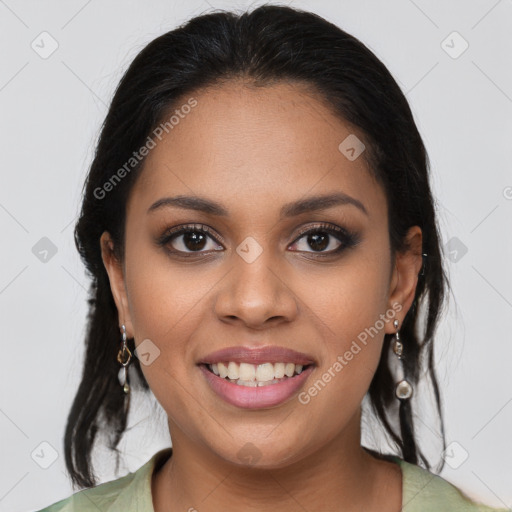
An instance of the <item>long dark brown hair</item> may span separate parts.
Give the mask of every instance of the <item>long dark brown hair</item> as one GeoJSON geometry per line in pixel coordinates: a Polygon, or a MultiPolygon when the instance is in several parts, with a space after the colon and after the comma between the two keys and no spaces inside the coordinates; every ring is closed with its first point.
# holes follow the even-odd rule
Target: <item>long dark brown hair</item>
{"type": "MultiPolygon", "coordinates": [[[[123,261],[126,200],[144,164],[144,159],[136,163],[106,192],[105,185],[145,143],[152,132],[186,96],[197,90],[242,77],[256,86],[264,86],[280,80],[308,85],[342,119],[357,127],[364,138],[369,169],[383,187],[387,198],[390,243],[393,253],[405,249],[405,236],[409,227],[419,225],[423,233],[423,251],[427,256],[423,275],[419,276],[414,301],[399,330],[406,347],[405,369],[409,380],[415,387],[423,373],[432,385],[443,448],[445,441],[441,401],[434,365],[433,339],[448,284],[442,262],[439,231],[429,180],[429,163],[427,154],[406,98],[384,64],[360,41],[318,15],[289,7],[267,5],[242,13],[216,11],[201,15],[151,41],[135,58],[120,81],[103,124],[92,163],[84,186],[81,212],[74,231],[76,246],[91,278],[83,374],[68,417],[64,441],[66,464],[74,486],[89,487],[97,484],[90,459],[98,432],[107,435],[109,448],[119,457],[117,446],[126,428],[129,402],[118,380],[120,335],[118,315],[101,255],[99,239],[104,230],[111,234],[117,259],[123,261]]],[[[381,358],[367,394],[373,410],[404,461],[431,467],[419,447],[413,422],[413,399],[401,401],[397,409],[395,393],[396,378],[389,367],[387,355],[392,336],[386,333],[381,358]]],[[[151,392],[135,356],[129,368],[131,382],[137,381],[136,391],[151,392]]],[[[133,354],[135,348],[133,337],[127,343],[133,354]]]]}

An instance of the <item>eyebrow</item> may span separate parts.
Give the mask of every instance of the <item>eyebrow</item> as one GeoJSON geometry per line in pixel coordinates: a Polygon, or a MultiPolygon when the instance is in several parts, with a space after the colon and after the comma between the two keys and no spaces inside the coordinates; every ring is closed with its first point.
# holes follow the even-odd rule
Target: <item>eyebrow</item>
{"type": "MultiPolygon", "coordinates": [[[[326,209],[341,205],[353,205],[368,216],[368,212],[364,205],[358,200],[342,192],[337,192],[331,194],[311,196],[294,202],[285,204],[280,211],[280,219],[296,216],[304,213],[317,211],[326,209]]],[[[148,214],[165,207],[173,207],[198,211],[208,214],[225,217],[229,215],[228,211],[220,204],[211,200],[197,196],[183,196],[179,196],[162,198],[153,203],[147,210],[148,214]]]]}

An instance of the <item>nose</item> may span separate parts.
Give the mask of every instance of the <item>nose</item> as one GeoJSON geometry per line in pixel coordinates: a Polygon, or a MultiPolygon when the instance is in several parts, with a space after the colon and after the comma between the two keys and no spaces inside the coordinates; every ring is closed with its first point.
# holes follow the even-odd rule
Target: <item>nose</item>
{"type": "Polygon", "coordinates": [[[240,323],[252,329],[264,329],[270,326],[293,321],[298,315],[298,304],[291,283],[286,282],[287,275],[279,265],[269,257],[265,256],[268,251],[264,251],[255,261],[248,263],[237,254],[233,254],[233,265],[216,297],[215,312],[218,318],[225,322],[236,324],[240,323]]]}

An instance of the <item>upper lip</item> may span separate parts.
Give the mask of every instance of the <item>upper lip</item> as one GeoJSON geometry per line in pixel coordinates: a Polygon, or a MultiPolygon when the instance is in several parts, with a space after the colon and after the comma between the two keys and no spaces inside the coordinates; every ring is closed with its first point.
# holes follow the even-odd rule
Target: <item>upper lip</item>
{"type": "Polygon", "coordinates": [[[288,363],[300,364],[304,366],[315,363],[314,359],[308,355],[285,347],[275,346],[252,347],[240,346],[232,346],[211,353],[201,358],[198,364],[212,364],[220,362],[230,362],[256,364],[273,363],[277,363],[281,362],[288,363]]]}

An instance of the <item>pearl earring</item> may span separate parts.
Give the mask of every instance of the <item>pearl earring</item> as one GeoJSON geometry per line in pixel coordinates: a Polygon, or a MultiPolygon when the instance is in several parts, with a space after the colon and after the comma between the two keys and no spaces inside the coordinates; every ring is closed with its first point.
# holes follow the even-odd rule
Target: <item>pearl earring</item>
{"type": "Polygon", "coordinates": [[[393,343],[393,351],[396,355],[401,363],[399,366],[400,377],[395,389],[395,393],[397,398],[401,400],[405,400],[409,399],[412,395],[413,389],[411,385],[405,377],[403,357],[403,343],[401,342],[398,327],[399,323],[396,318],[393,323],[396,330],[393,343]]]}

